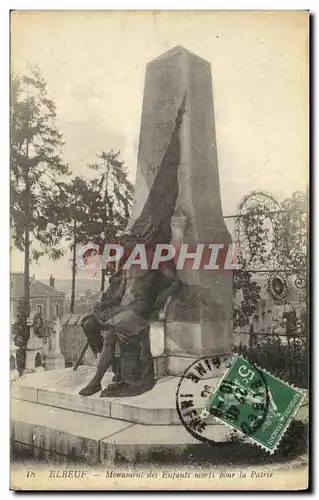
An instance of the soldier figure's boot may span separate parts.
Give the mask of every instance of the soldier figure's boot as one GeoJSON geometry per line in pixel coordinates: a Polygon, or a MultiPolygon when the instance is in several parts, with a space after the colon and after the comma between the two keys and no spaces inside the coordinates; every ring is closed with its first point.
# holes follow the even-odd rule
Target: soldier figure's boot
{"type": "Polygon", "coordinates": [[[94,315],[91,315],[84,318],[81,325],[86,337],[90,347],[95,356],[99,353],[101,353],[103,348],[103,338],[101,334],[101,328],[94,315]]]}
{"type": "Polygon", "coordinates": [[[139,340],[136,340],[128,344],[121,344],[121,380],[116,383],[109,384],[106,389],[101,392],[101,397],[112,397],[131,396],[139,394],[144,391],[141,391],[140,377],[141,373],[139,364],[140,346],[139,340]]]}
{"type": "Polygon", "coordinates": [[[94,376],[90,382],[79,392],[80,395],[85,396],[90,396],[100,391],[101,391],[101,383],[104,376],[106,372],[111,365],[114,361],[115,357],[115,345],[116,337],[115,339],[111,332],[106,340],[97,366],[96,372],[94,376]]]}

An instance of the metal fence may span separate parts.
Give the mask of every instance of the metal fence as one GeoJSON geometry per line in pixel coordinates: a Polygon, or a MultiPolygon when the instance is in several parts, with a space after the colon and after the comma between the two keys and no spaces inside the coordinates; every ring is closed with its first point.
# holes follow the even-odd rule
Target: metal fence
{"type": "Polygon", "coordinates": [[[225,221],[235,243],[237,259],[242,269],[234,271],[233,302],[232,320],[235,349],[250,358],[270,369],[274,373],[291,382],[306,386],[308,377],[308,279],[307,268],[308,228],[306,195],[299,192],[295,193],[281,204],[271,195],[263,192],[253,192],[242,200],[235,215],[225,217],[225,221]]]}

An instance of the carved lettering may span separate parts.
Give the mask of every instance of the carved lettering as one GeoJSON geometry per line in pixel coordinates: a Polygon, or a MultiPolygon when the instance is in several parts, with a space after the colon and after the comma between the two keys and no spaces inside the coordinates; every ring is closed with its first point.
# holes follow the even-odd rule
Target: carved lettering
{"type": "Polygon", "coordinates": [[[159,99],[154,101],[154,106],[152,107],[157,110],[162,108],[167,105],[174,105],[175,103],[174,99],[172,98],[168,98],[170,99],[159,99]]]}
{"type": "Polygon", "coordinates": [[[155,126],[156,129],[158,130],[162,130],[169,129],[173,127],[173,122],[172,120],[168,120],[170,121],[157,122],[155,126]]]}

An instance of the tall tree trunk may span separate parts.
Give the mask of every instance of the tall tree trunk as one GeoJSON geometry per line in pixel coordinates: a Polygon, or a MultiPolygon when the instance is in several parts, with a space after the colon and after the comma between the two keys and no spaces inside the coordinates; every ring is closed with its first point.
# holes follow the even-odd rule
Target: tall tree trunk
{"type": "MultiPolygon", "coordinates": [[[[27,226],[25,230],[25,239],[24,262],[24,305],[25,321],[30,316],[30,247],[30,242],[29,227],[27,226]]],[[[30,335],[30,329],[25,322],[25,330],[26,334],[25,337],[26,343],[29,339],[30,335]]]]}
{"type": "Polygon", "coordinates": [[[73,245],[72,266],[72,283],[71,296],[70,309],[70,313],[74,313],[75,299],[75,287],[76,267],[76,221],[74,218],[73,232],[74,230],[73,237],[73,245]]]}
{"type": "MultiPolygon", "coordinates": [[[[28,162],[29,156],[29,143],[27,140],[26,147],[26,166],[24,179],[25,183],[25,220],[24,243],[24,305],[25,321],[30,315],[30,248],[30,222],[31,217],[30,210],[30,200],[31,192],[29,174],[28,170],[29,168],[28,162]]],[[[30,329],[25,322],[25,327],[26,337],[25,335],[26,343],[29,339],[30,335],[30,329]]]]}
{"type": "MultiPolygon", "coordinates": [[[[103,197],[103,202],[105,209],[105,221],[109,221],[109,208],[108,191],[108,187],[110,168],[110,162],[108,158],[107,161],[105,177],[105,187],[103,197]]],[[[108,229],[106,225],[104,229],[105,234],[105,238],[107,238],[107,233],[108,229]]]]}
{"type": "Polygon", "coordinates": [[[30,244],[29,229],[28,226],[25,230],[25,237],[24,264],[24,292],[25,312],[28,317],[30,314],[30,247],[29,249],[30,244]]]}

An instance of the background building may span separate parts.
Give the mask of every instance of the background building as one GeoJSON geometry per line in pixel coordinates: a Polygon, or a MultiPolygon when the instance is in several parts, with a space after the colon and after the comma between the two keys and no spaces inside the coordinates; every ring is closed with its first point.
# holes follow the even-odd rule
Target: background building
{"type": "MultiPolygon", "coordinates": [[[[57,317],[61,317],[64,313],[64,305],[65,293],[59,291],[55,289],[55,280],[51,275],[49,279],[50,286],[35,279],[35,277],[31,278],[30,294],[31,300],[31,312],[40,313],[44,320],[51,320],[57,317]]],[[[11,273],[11,325],[15,322],[18,304],[24,298],[24,277],[23,273],[11,273]]]]}

